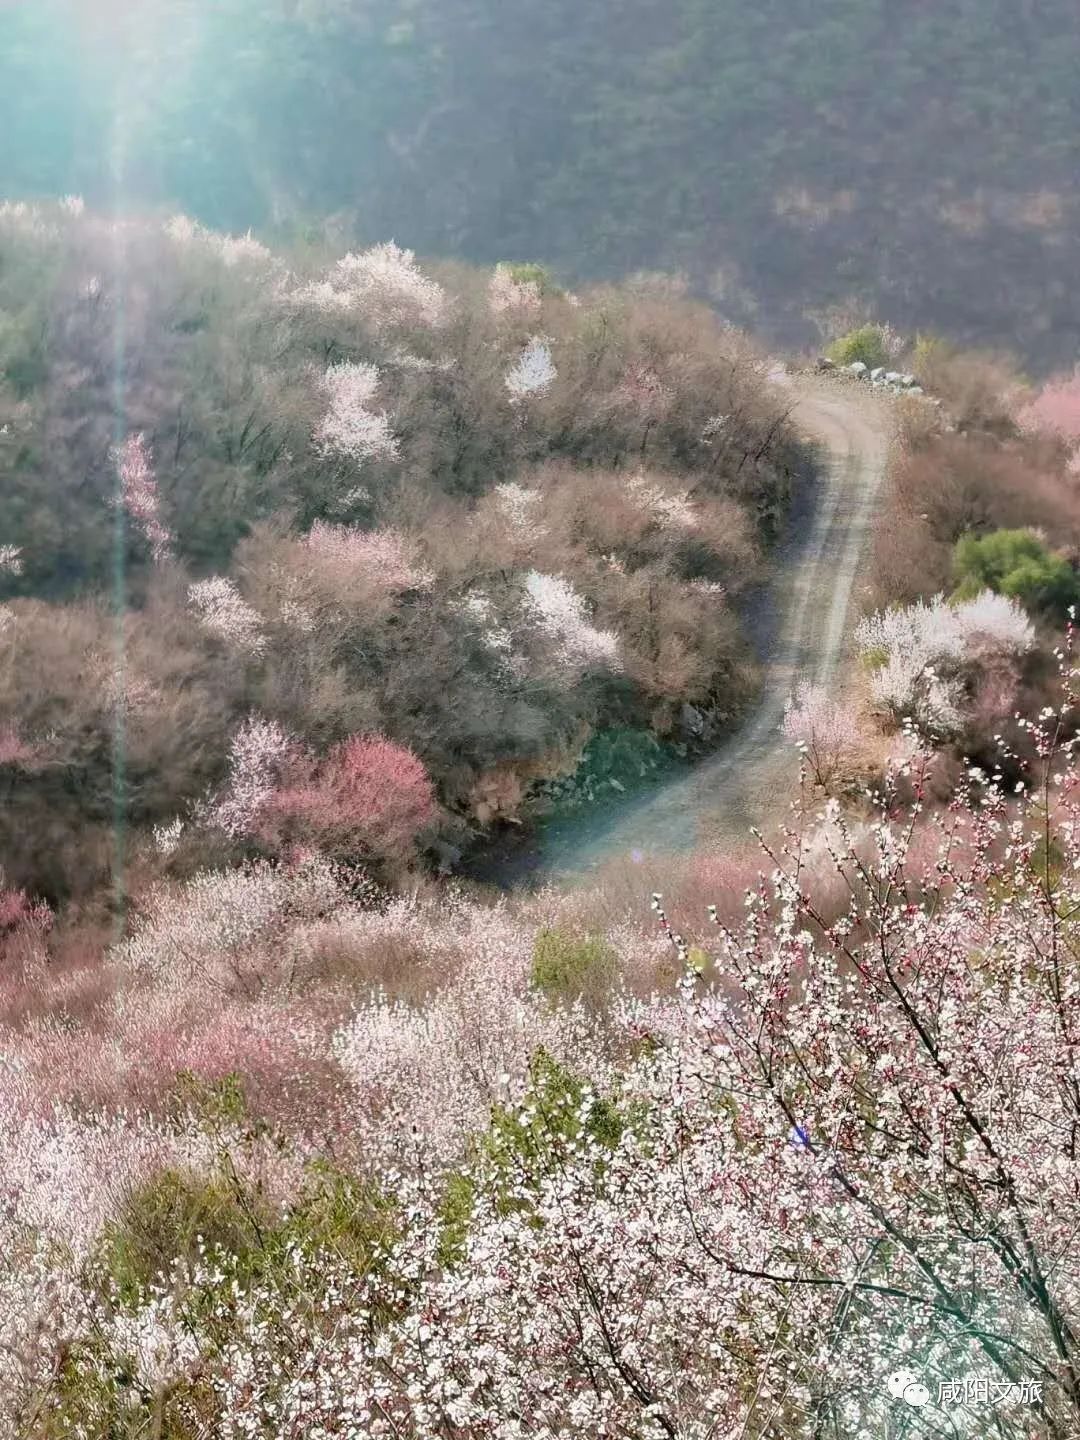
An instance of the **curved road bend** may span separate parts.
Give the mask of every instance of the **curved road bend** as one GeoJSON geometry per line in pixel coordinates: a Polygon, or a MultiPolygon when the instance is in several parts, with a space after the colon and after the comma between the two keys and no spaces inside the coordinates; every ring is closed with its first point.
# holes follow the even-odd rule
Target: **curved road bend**
{"type": "Polygon", "coordinates": [[[819,443],[826,459],[826,472],[807,535],[776,582],[780,620],[765,659],[764,687],[757,707],[726,743],[705,761],[637,799],[606,813],[582,813],[543,828],[539,864],[529,878],[566,880],[581,876],[607,860],[625,855],[640,862],[650,855],[683,851],[711,839],[744,840],[751,825],[759,825],[780,806],[797,773],[794,753],[778,734],[787,699],[800,679],[827,686],[833,683],[844,655],[849,605],[886,468],[891,432],[886,404],[834,381],[802,377],[788,381],[794,403],[791,417],[800,434],[819,443]]]}

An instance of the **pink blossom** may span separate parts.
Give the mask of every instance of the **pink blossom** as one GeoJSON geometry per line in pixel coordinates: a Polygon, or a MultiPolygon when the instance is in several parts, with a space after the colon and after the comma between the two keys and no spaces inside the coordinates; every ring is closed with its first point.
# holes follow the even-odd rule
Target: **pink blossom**
{"type": "Polygon", "coordinates": [[[118,502],[136,523],[150,545],[154,561],[160,563],[171,556],[172,536],[160,519],[160,505],[157,487],[144,434],[138,433],[132,435],[112,452],[120,484],[118,502]]]}
{"type": "Polygon", "coordinates": [[[1023,430],[1049,432],[1071,442],[1080,442],[1080,370],[1072,375],[1049,381],[1032,401],[1017,414],[1017,422],[1023,430]]]}
{"type": "Polygon", "coordinates": [[[285,832],[339,848],[361,848],[383,858],[402,858],[411,853],[417,834],[432,821],[436,812],[433,786],[422,763],[411,751],[379,735],[355,735],[334,748],[324,761],[301,763],[290,781],[274,794],[266,809],[266,827],[269,833],[285,832]]]}
{"type": "Polygon", "coordinates": [[[415,560],[413,544],[402,533],[389,529],[368,531],[355,527],[336,525],[317,520],[302,542],[321,573],[335,574],[343,581],[362,579],[378,589],[391,593],[430,586],[434,580],[434,574],[415,560]]]}
{"type": "Polygon", "coordinates": [[[849,779],[862,741],[860,729],[854,712],[847,706],[832,699],[823,688],[802,681],[793,700],[789,700],[784,714],[783,731],[786,738],[802,750],[815,781],[826,788],[849,779]]]}
{"type": "Polygon", "coordinates": [[[0,764],[25,764],[33,760],[37,752],[35,748],[22,740],[15,727],[9,725],[0,727],[0,764]]]}

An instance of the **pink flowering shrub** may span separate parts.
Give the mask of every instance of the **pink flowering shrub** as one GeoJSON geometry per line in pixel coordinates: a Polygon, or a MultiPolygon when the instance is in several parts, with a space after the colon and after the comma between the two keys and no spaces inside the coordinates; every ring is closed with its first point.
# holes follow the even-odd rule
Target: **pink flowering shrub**
{"type": "Polygon", "coordinates": [[[302,542],[310,568],[322,582],[340,589],[359,584],[368,590],[392,593],[431,586],[434,578],[431,572],[416,560],[412,543],[397,531],[386,529],[367,531],[356,528],[316,521],[302,542]]]}
{"type": "Polygon", "coordinates": [[[815,782],[827,791],[840,787],[852,779],[862,742],[862,737],[857,718],[851,707],[832,699],[823,688],[803,682],[786,706],[782,728],[785,737],[801,750],[815,782]]]}
{"type": "Polygon", "coordinates": [[[1080,444],[1080,372],[1048,382],[1030,403],[1017,414],[1017,422],[1024,430],[1049,432],[1060,437],[1074,446],[1080,444]]]}
{"type": "Polygon", "coordinates": [[[161,519],[159,495],[145,436],[140,433],[132,435],[112,453],[120,485],[117,502],[136,524],[150,546],[154,562],[159,563],[171,556],[173,538],[161,519]]]}
{"type": "Polygon", "coordinates": [[[301,760],[266,804],[263,832],[281,843],[286,840],[306,842],[338,852],[361,852],[380,859],[400,861],[412,855],[418,834],[433,821],[437,813],[433,785],[422,762],[408,749],[378,735],[354,735],[334,748],[323,761],[301,760]]]}

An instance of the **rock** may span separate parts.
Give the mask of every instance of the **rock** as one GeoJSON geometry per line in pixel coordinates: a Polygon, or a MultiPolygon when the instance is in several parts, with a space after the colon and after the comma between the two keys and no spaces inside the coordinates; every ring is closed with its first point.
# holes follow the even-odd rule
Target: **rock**
{"type": "Polygon", "coordinates": [[[875,367],[870,373],[870,379],[874,382],[880,382],[885,378],[886,374],[884,367],[875,367]]]}
{"type": "Polygon", "coordinates": [[[617,778],[611,777],[608,782],[610,787],[620,793],[625,793],[625,787],[617,778]]]}
{"type": "Polygon", "coordinates": [[[908,391],[909,394],[913,396],[923,396],[925,392],[921,386],[912,386],[908,391]]]}
{"type": "Polygon", "coordinates": [[[705,720],[703,714],[693,706],[688,703],[684,703],[681,709],[680,718],[680,723],[683,729],[696,736],[702,735],[705,728],[705,720]]]}
{"type": "Polygon", "coordinates": [[[816,369],[820,372],[825,372],[834,371],[836,368],[835,362],[824,356],[818,356],[816,363],[816,369]]]}
{"type": "Polygon", "coordinates": [[[907,373],[900,376],[900,382],[903,386],[908,387],[915,385],[915,375],[907,373]]]}
{"type": "Polygon", "coordinates": [[[895,386],[900,383],[902,376],[897,372],[889,371],[885,374],[884,378],[887,384],[895,386]]]}
{"type": "Polygon", "coordinates": [[[865,377],[868,372],[868,368],[863,362],[858,361],[850,363],[846,368],[846,372],[861,378],[865,377]]]}

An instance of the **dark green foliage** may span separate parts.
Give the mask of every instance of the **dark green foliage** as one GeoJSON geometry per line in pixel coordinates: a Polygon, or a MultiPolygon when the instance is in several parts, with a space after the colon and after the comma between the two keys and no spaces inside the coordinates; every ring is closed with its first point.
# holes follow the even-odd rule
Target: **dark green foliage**
{"type": "Polygon", "coordinates": [[[1060,616],[1080,598],[1080,579],[1068,561],[1050,551],[1032,532],[1024,530],[999,530],[981,537],[971,534],[963,536],[957,543],[954,554],[954,574],[958,583],[957,598],[969,598],[986,588],[1017,599],[1030,609],[1060,616]]]}

